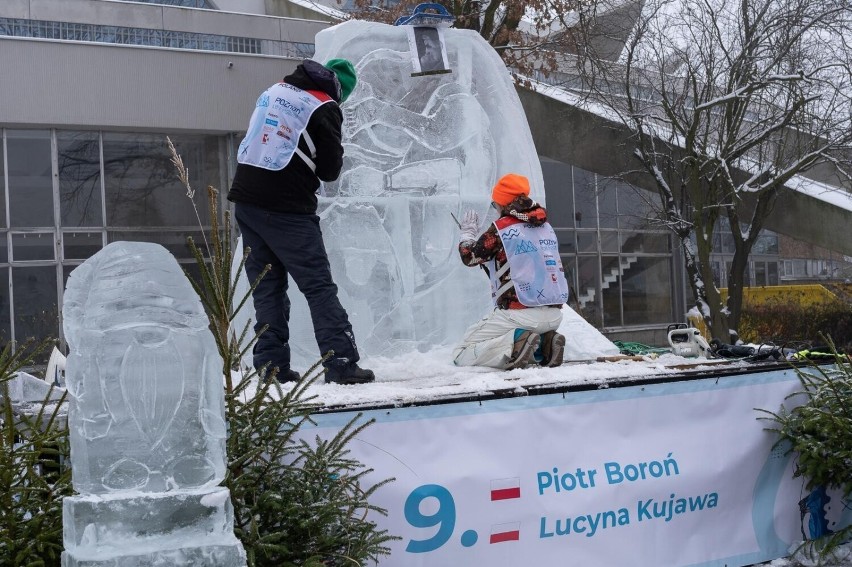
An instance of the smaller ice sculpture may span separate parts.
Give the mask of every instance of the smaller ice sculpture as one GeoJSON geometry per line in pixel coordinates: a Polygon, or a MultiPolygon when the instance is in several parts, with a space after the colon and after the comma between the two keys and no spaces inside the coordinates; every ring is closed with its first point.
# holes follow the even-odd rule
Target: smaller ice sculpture
{"type": "Polygon", "coordinates": [[[81,494],[64,499],[63,526],[64,546],[63,565],[70,567],[166,565],[231,567],[246,565],[244,550],[233,533],[233,511],[228,490],[218,486],[225,474],[225,426],[222,366],[202,305],[173,256],[160,244],[116,242],[107,246],[71,273],[63,304],[64,331],[70,350],[66,365],[66,383],[70,397],[69,422],[73,486],[81,494]]]}

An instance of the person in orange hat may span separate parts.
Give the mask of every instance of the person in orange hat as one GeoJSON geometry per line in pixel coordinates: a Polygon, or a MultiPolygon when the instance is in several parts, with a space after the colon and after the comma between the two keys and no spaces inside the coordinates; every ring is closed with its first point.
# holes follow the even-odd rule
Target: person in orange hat
{"type": "Polygon", "coordinates": [[[454,364],[461,366],[484,366],[509,370],[536,364],[549,367],[559,366],[563,360],[565,337],[557,332],[562,319],[561,306],[568,301],[568,288],[561,261],[555,232],[547,220],[546,210],[529,197],[530,189],[528,178],[510,172],[499,179],[492,190],[492,205],[499,210],[499,218],[479,236],[479,217],[475,211],[466,211],[461,224],[459,251],[463,262],[469,266],[483,266],[490,277],[494,309],[484,318],[470,327],[454,351],[454,364]]]}

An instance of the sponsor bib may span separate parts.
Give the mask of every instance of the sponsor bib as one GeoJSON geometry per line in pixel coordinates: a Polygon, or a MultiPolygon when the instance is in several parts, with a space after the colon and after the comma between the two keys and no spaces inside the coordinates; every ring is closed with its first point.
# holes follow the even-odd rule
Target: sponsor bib
{"type": "MultiPolygon", "coordinates": [[[[555,231],[549,223],[537,226],[509,217],[503,217],[494,222],[504,247],[513,285],[519,302],[528,307],[564,304],[568,299],[568,287],[560,257],[555,231]]],[[[498,270],[491,269],[492,298],[495,302],[502,293],[498,270]]]]}
{"type": "Polygon", "coordinates": [[[305,91],[283,82],[272,86],[259,96],[250,122],[248,130],[238,149],[237,159],[239,163],[271,170],[280,170],[288,164],[298,147],[299,140],[306,127],[313,112],[322,105],[332,100],[328,95],[320,91],[305,91]]]}

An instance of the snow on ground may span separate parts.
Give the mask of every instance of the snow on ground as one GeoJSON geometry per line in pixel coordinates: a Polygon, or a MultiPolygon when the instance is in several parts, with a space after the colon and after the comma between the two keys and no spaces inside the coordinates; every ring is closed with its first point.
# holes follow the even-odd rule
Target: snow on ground
{"type": "MultiPolygon", "coordinates": [[[[452,362],[451,348],[447,347],[392,358],[372,357],[359,362],[360,366],[373,370],[377,377],[375,383],[356,385],[325,384],[321,376],[308,388],[307,395],[317,397],[314,401],[324,407],[343,407],[398,406],[416,403],[427,403],[438,399],[461,398],[517,390],[520,395],[528,388],[545,386],[566,387],[595,387],[604,388],[614,383],[620,383],[655,377],[670,378],[686,371],[708,370],[714,367],[753,366],[747,363],[682,357],[667,353],[655,358],[647,356],[640,360],[621,360],[609,362],[599,362],[595,359],[580,361],[569,361],[557,368],[534,367],[505,371],[481,367],[457,367],[452,362]]],[[[281,389],[288,391],[294,386],[285,383],[281,389]]],[[[295,369],[302,372],[308,369],[295,369]]]]}

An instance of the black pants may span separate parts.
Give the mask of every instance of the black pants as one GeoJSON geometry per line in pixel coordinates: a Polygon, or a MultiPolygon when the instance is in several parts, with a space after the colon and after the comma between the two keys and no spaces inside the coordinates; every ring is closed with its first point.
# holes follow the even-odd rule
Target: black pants
{"type": "Polygon", "coordinates": [[[335,362],[357,362],[359,357],[348,316],[337,297],[337,287],[333,281],[317,215],[269,212],[257,207],[237,202],[235,209],[235,216],[243,237],[243,246],[252,249],[244,265],[250,284],[254,282],[268,263],[272,268],[259,283],[253,294],[256,317],[255,332],[268,324],[268,329],[259,338],[254,348],[253,365],[258,369],[267,363],[285,370],[290,367],[289,327],[290,301],[287,295],[288,273],[308,301],[316,340],[322,355],[333,349],[335,362]]]}

